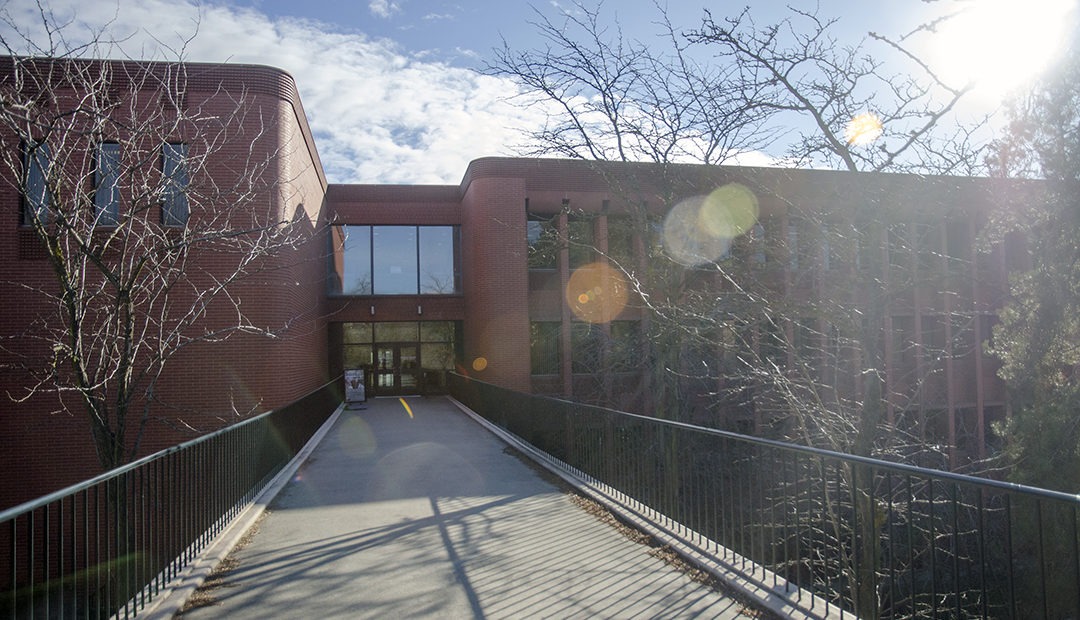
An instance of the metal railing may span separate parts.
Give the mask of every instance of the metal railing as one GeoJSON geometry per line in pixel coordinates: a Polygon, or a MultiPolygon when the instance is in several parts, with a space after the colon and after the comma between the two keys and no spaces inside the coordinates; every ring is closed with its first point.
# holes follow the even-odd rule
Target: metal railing
{"type": "Polygon", "coordinates": [[[340,382],[335,380],[289,405],[144,458],[90,480],[0,513],[0,616],[12,618],[102,618],[135,616],[250,504],[268,482],[297,454],[341,403],[340,382]]]}
{"type": "Polygon", "coordinates": [[[721,561],[767,589],[791,598],[794,605],[823,614],[869,618],[1080,618],[1080,496],[831,452],[510,391],[455,375],[451,379],[451,394],[478,414],[567,465],[576,476],[609,488],[637,514],[657,514],[700,551],[721,561]]]}

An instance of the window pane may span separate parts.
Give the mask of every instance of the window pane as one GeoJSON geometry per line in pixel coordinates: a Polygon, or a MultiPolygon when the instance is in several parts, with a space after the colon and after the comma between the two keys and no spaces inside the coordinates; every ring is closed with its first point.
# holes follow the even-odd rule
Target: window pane
{"type": "Polygon", "coordinates": [[[48,193],[46,180],[50,159],[50,155],[47,145],[31,144],[26,145],[23,163],[26,177],[24,181],[24,207],[23,220],[24,224],[31,224],[35,220],[45,222],[52,202],[48,193]]]}
{"type": "Polygon", "coordinates": [[[427,343],[421,344],[421,354],[422,368],[430,370],[452,370],[454,367],[454,351],[452,343],[427,343]]]}
{"type": "Polygon", "coordinates": [[[418,322],[388,322],[388,323],[375,323],[375,341],[379,343],[396,342],[416,342],[418,339],[418,322]]]}
{"type": "Polygon", "coordinates": [[[581,266],[595,261],[595,250],[592,220],[569,220],[568,225],[569,255],[569,268],[575,269],[581,266]]]}
{"type": "Polygon", "coordinates": [[[94,199],[98,225],[116,225],[119,220],[119,203],[120,145],[115,143],[104,143],[99,146],[95,179],[95,192],[94,199]]]}
{"type": "Polygon", "coordinates": [[[419,290],[420,294],[450,294],[459,292],[456,244],[457,228],[448,226],[421,226],[419,230],[420,267],[419,290]]]}
{"type": "Polygon", "coordinates": [[[372,327],[371,323],[343,323],[343,341],[348,344],[357,343],[369,343],[373,342],[372,333],[372,327]]]}
{"type": "Polygon", "coordinates": [[[560,345],[561,337],[560,332],[561,324],[557,322],[532,322],[530,326],[530,349],[531,375],[549,375],[560,374],[560,345]]]}
{"type": "Polygon", "coordinates": [[[373,361],[372,346],[368,344],[366,345],[348,345],[344,347],[344,367],[349,369],[360,368],[372,365],[373,361]]]}
{"type": "Polygon", "coordinates": [[[602,371],[602,363],[604,336],[599,327],[589,323],[577,322],[571,324],[571,346],[572,372],[576,374],[593,374],[602,371]]]}
{"type": "Polygon", "coordinates": [[[375,226],[373,230],[373,289],[375,295],[409,294],[418,294],[417,226],[375,226]]]}
{"type": "Polygon", "coordinates": [[[558,238],[555,220],[553,217],[546,219],[530,219],[527,223],[528,267],[532,269],[554,269],[556,265],[558,238]]]}
{"type": "Polygon", "coordinates": [[[454,339],[454,323],[450,321],[426,321],[420,323],[420,340],[424,342],[452,342],[454,339]]]}
{"type": "Polygon", "coordinates": [[[633,238],[632,221],[626,217],[608,217],[608,232],[607,251],[609,258],[623,268],[628,270],[633,267],[633,238]]]}
{"type": "Polygon", "coordinates": [[[164,181],[162,211],[162,224],[168,226],[183,226],[187,221],[189,213],[188,190],[189,183],[188,158],[188,144],[164,144],[163,149],[163,175],[164,181]]]}
{"type": "Polygon", "coordinates": [[[610,323],[611,337],[610,362],[608,366],[616,371],[626,371],[638,367],[641,354],[640,348],[641,344],[640,325],[638,321],[613,321],[610,323]]]}
{"type": "Polygon", "coordinates": [[[331,275],[329,287],[331,292],[349,295],[371,295],[371,226],[335,226],[332,230],[331,239],[333,254],[330,266],[331,275]]]}

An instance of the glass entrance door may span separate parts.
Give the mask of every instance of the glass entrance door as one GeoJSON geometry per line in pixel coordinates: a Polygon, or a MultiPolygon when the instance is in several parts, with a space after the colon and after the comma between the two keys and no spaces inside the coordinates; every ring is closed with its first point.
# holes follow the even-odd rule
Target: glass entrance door
{"type": "Polygon", "coordinates": [[[376,358],[375,381],[376,393],[381,396],[414,394],[418,392],[418,377],[420,367],[418,357],[418,348],[416,343],[378,343],[376,347],[376,358]]]}

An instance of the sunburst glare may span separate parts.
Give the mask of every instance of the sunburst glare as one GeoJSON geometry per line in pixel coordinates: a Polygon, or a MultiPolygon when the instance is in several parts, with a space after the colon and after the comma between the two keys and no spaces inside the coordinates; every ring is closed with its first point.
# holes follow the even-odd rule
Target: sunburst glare
{"type": "Polygon", "coordinates": [[[963,8],[941,23],[934,37],[931,64],[943,78],[958,87],[971,84],[984,98],[1001,97],[1037,76],[1055,56],[1064,49],[1076,8],[1076,0],[1029,0],[1021,4],[1013,0],[980,0],[957,3],[963,8]]]}

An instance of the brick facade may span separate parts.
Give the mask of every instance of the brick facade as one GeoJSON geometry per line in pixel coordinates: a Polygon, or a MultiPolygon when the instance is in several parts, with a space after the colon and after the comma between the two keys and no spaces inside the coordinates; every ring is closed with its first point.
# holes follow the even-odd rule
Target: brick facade
{"type": "MultiPolygon", "coordinates": [[[[616,244],[614,222],[643,206],[658,221],[677,200],[737,181],[757,196],[762,231],[775,240],[791,235],[803,212],[844,219],[871,205],[921,237],[927,252],[892,261],[915,272],[948,267],[946,257],[963,257],[961,271],[949,271],[947,279],[924,278],[890,298],[884,333],[904,335],[904,342],[921,348],[942,333],[949,360],[933,370],[886,339],[887,383],[897,394],[910,392],[909,374],[920,376],[919,418],[934,413],[935,435],[956,445],[958,426],[970,426],[980,442],[971,453],[982,453],[991,421],[1006,415],[1005,393],[982,343],[1005,297],[1009,259],[1003,246],[987,254],[973,251],[997,193],[1015,191],[992,180],[710,166],[668,166],[486,157],[470,163],[460,184],[440,186],[328,185],[292,77],[276,69],[239,65],[186,65],[184,104],[208,114],[242,112],[222,138],[207,167],[218,186],[244,185],[235,175],[250,160],[268,162],[251,189],[261,214],[302,223],[305,242],[271,259],[234,289],[254,323],[281,330],[276,338],[240,335],[222,344],[199,344],[172,361],[159,389],[160,400],[170,406],[156,409],[139,452],[146,454],[298,398],[341,373],[345,325],[437,321],[456,324],[456,367],[474,377],[514,389],[577,398],[600,393],[614,406],[649,413],[651,388],[648,374],[590,377],[574,372],[575,316],[565,294],[575,270],[565,242],[551,270],[529,270],[527,234],[529,216],[550,218],[564,240],[577,213],[587,215],[597,262],[616,244]],[[442,295],[332,295],[327,290],[328,269],[341,268],[341,257],[330,253],[329,225],[453,226],[460,232],[461,291],[442,295]],[[533,375],[530,358],[530,325],[536,321],[554,325],[560,356],[557,374],[533,375]],[[958,314],[971,317],[963,350],[942,317],[958,314]]],[[[0,485],[0,507],[24,501],[97,473],[83,411],[52,396],[36,395],[25,401],[0,403],[0,468],[9,474],[0,485]]],[[[31,328],[35,315],[48,310],[33,289],[50,287],[51,275],[34,232],[20,225],[20,197],[9,180],[0,194],[0,257],[6,273],[0,288],[0,335],[14,335],[31,328]]],[[[835,294],[852,295],[850,273],[795,264],[789,258],[761,270],[764,285],[792,303],[835,294]]],[[[7,359],[0,375],[0,389],[14,396],[25,393],[26,378],[7,359]]],[[[646,330],[650,316],[634,301],[608,318],[646,330]]],[[[713,385],[687,399],[689,418],[707,422],[713,385]]],[[[765,423],[758,411],[711,421],[743,430],[765,423]]],[[[210,254],[198,257],[192,268],[218,272],[236,257],[210,254]]],[[[634,260],[644,261],[648,230],[636,232],[632,241],[634,260]]],[[[146,66],[135,63],[108,63],[116,75],[133,75],[146,66]]],[[[912,409],[890,400],[887,414],[892,421],[912,409]]],[[[210,324],[230,321],[226,307],[208,312],[210,324]]],[[[723,283],[709,275],[693,276],[723,293],[723,283]]],[[[608,337],[614,328],[606,319],[599,329],[608,337]]],[[[854,390],[858,379],[836,378],[854,390]]],[[[9,135],[4,148],[16,148],[9,135]]]]}

